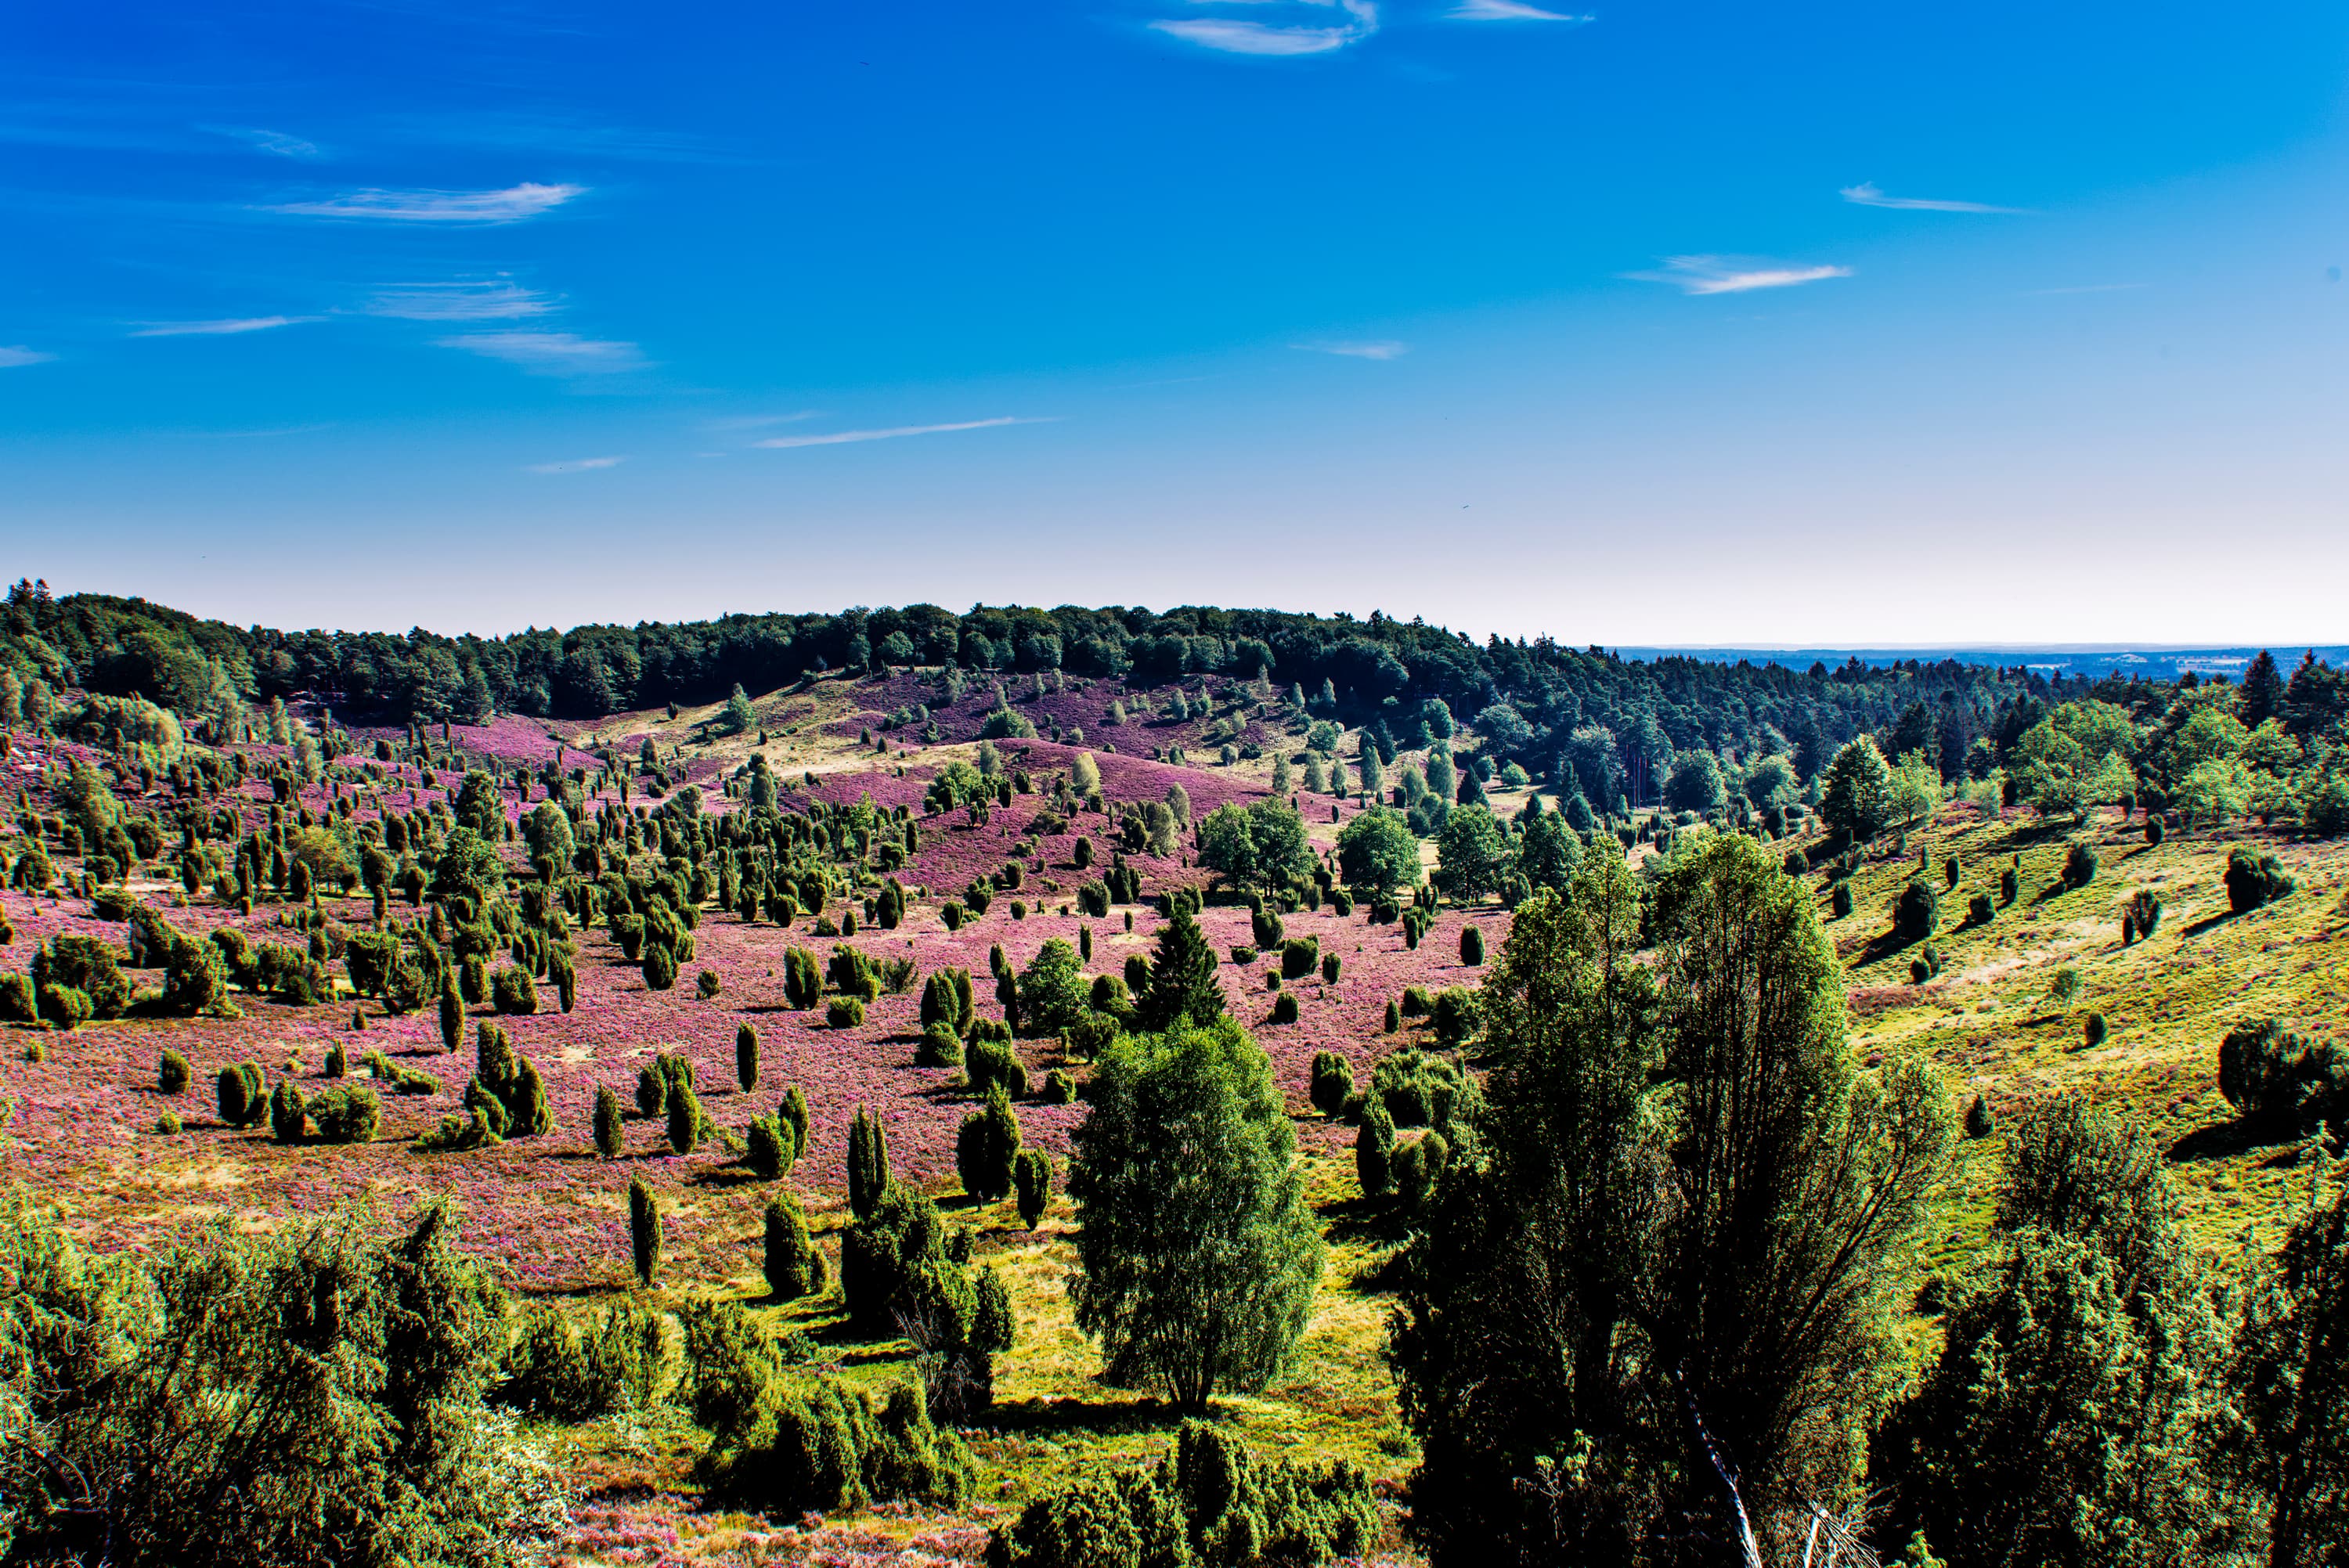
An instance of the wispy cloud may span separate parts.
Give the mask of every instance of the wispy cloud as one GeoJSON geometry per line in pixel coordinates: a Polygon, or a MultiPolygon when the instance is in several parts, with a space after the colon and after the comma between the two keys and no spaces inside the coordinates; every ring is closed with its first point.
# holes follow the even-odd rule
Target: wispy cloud
{"type": "Polygon", "coordinates": [[[0,346],[0,368],[23,366],[53,360],[57,356],[20,346],[0,346]]]}
{"type": "Polygon", "coordinates": [[[503,190],[478,191],[365,189],[312,201],[278,203],[263,210],[283,214],[344,220],[423,223],[503,224],[538,216],[585,194],[586,188],[576,184],[524,182],[503,190]]]}
{"type": "Polygon", "coordinates": [[[552,475],[609,469],[618,465],[626,460],[626,457],[615,455],[526,465],[526,471],[536,474],[552,475]]]}
{"type": "Polygon", "coordinates": [[[129,336],[140,338],[193,335],[231,335],[268,330],[320,320],[317,316],[271,315],[260,317],[149,323],[129,333],[129,336]]]}
{"type": "Polygon", "coordinates": [[[202,128],[213,133],[243,143],[257,150],[277,156],[302,160],[315,160],[323,156],[322,150],[315,143],[298,137],[265,129],[213,126],[202,128]]]}
{"type": "Polygon", "coordinates": [[[933,434],[957,432],[1030,423],[1051,422],[1049,418],[1009,417],[995,418],[968,421],[770,438],[752,443],[761,449],[789,449],[861,442],[933,434]]]}
{"type": "Polygon", "coordinates": [[[407,284],[387,288],[374,296],[364,308],[369,315],[408,320],[448,322],[473,322],[535,317],[550,314],[558,307],[554,299],[502,278],[435,283],[407,284]]]}
{"type": "Polygon", "coordinates": [[[1292,344],[1291,347],[1299,350],[1337,356],[1382,361],[1394,359],[1408,352],[1408,345],[1397,340],[1371,340],[1304,343],[1292,344]]]}
{"type": "MultiPolygon", "coordinates": [[[[1373,0],[1296,0],[1283,9],[1337,13],[1337,20],[1307,24],[1276,25],[1253,20],[1226,18],[1159,19],[1148,24],[1153,29],[1199,46],[1222,52],[1263,57],[1298,57],[1330,53],[1363,40],[1377,33],[1380,19],[1373,0]]],[[[1262,4],[1266,0],[1234,0],[1242,4],[1262,4]]]]}
{"type": "Polygon", "coordinates": [[[1516,0],[1460,0],[1449,14],[1453,19],[1473,21],[1527,21],[1588,23],[1593,19],[1590,15],[1555,12],[1516,0]]]}
{"type": "Polygon", "coordinates": [[[781,424],[794,423],[823,417],[821,410],[803,410],[785,413],[738,416],[711,420],[707,428],[713,430],[736,431],[767,428],[781,424]]]}
{"type": "Polygon", "coordinates": [[[1742,293],[1850,277],[1854,270],[1841,265],[1792,265],[1713,255],[1692,255],[1663,258],[1663,271],[1625,273],[1627,279],[1671,284],[1692,296],[1742,293]]]}
{"type": "Polygon", "coordinates": [[[1871,181],[1841,189],[1839,194],[1847,203],[1889,210],[1982,214],[2019,214],[2028,210],[1966,201],[1896,197],[1884,193],[1871,181]]]}
{"type": "Polygon", "coordinates": [[[535,375],[595,375],[625,372],[642,368],[645,362],[636,343],[589,339],[573,333],[516,330],[460,335],[436,339],[440,346],[455,348],[506,362],[535,375]]]}

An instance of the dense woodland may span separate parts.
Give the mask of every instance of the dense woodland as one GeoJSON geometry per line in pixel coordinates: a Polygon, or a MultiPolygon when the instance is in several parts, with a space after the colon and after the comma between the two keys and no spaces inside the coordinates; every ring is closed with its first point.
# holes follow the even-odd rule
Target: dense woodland
{"type": "MultiPolygon", "coordinates": [[[[473,639],[263,632],[22,583],[8,599],[0,701],[14,790],[0,842],[0,1108],[13,1114],[0,1217],[0,1563],[295,1564],[647,1561],[581,1521],[647,1492],[665,1501],[663,1562],[979,1560],[1006,1568],[1226,1568],[1332,1562],[2122,1568],[2349,1563],[2349,1050],[2298,1001],[2338,971],[2349,775],[2340,673],[2261,655],[2240,683],[2052,683],[2013,669],[1624,663],[1602,653],[1260,611],[891,610],[473,639]],[[2191,1058],[2226,1116],[2167,1148],[2085,1067],[2187,989],[2217,962],[2250,964],[2191,1058]],[[2212,1248],[2179,1151],[2215,1143],[2282,1185],[2259,1247],[2212,1248]],[[2021,1047],[2006,1068],[1963,1033],[1942,1057],[1860,1034],[1920,1016],[1994,1019],[2021,1047]],[[202,1225],[174,1193],[227,1191],[202,1225]]],[[[2147,1099],[2185,1103],[2168,1057],[2147,1099]]]]}

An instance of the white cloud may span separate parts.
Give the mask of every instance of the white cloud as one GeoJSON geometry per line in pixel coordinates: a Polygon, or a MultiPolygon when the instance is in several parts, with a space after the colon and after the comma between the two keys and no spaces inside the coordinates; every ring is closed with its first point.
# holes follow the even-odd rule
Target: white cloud
{"type": "Polygon", "coordinates": [[[552,313],[557,306],[553,299],[502,278],[451,282],[400,284],[378,293],[365,307],[368,314],[398,319],[450,322],[471,322],[535,317],[552,313]]]}
{"type": "Polygon", "coordinates": [[[1880,209],[1982,214],[2016,214],[2027,210],[1962,201],[1894,197],[1885,194],[1872,182],[1865,182],[1853,187],[1842,188],[1839,193],[1847,202],[1880,209]]]}
{"type": "Polygon", "coordinates": [[[309,140],[285,133],[259,128],[207,127],[212,132],[243,142],[257,150],[282,157],[305,160],[322,157],[322,149],[309,140]]]}
{"type": "MultiPolygon", "coordinates": [[[[1299,57],[1334,52],[1375,35],[1379,26],[1377,9],[1371,0],[1299,0],[1299,4],[1320,10],[1339,12],[1344,19],[1328,24],[1279,26],[1255,21],[1220,18],[1156,20],[1149,24],[1151,28],[1200,46],[1223,52],[1264,57],[1299,57]]],[[[1243,3],[1264,3],[1260,0],[1239,0],[1243,3]]]]}
{"type": "Polygon", "coordinates": [[[1711,255],[1692,255],[1663,258],[1664,271],[1622,274],[1631,280],[1672,284],[1690,295],[1713,295],[1795,285],[1854,275],[1851,268],[1838,265],[1790,265],[1711,255]]]}
{"type": "Polygon", "coordinates": [[[399,222],[502,224],[538,216],[585,194],[587,188],[576,184],[525,182],[504,190],[481,191],[360,190],[315,201],[276,204],[264,210],[284,214],[335,219],[383,221],[399,222]]]}
{"type": "Polygon", "coordinates": [[[636,345],[627,342],[587,339],[572,333],[516,330],[462,335],[437,339],[438,345],[499,359],[537,375],[590,375],[617,373],[641,368],[645,363],[636,345]]]}
{"type": "Polygon", "coordinates": [[[230,335],[274,329],[294,325],[316,322],[321,317],[272,315],[260,317],[151,323],[131,332],[129,335],[140,338],[187,335],[230,335]]]}
{"type": "Polygon", "coordinates": [[[1293,344],[1291,347],[1304,351],[1382,361],[1394,359],[1408,352],[1408,345],[1397,340],[1373,340],[1293,344]]]}
{"type": "Polygon", "coordinates": [[[1050,421],[1033,418],[999,417],[959,422],[771,438],[752,443],[761,449],[790,449],[859,442],[1050,421]]]}
{"type": "Polygon", "coordinates": [[[766,428],[780,424],[793,423],[823,417],[820,410],[803,410],[787,413],[730,417],[711,421],[708,428],[714,430],[735,431],[766,428]]]}
{"type": "Polygon", "coordinates": [[[591,458],[526,465],[526,471],[536,474],[552,475],[610,469],[626,460],[624,456],[603,456],[591,458]]]}
{"type": "Polygon", "coordinates": [[[1554,12],[1516,0],[1460,0],[1449,14],[1452,19],[1475,21],[1534,21],[1587,23],[1594,19],[1589,15],[1554,12]]]}
{"type": "Polygon", "coordinates": [[[0,346],[0,368],[17,367],[48,361],[56,358],[54,355],[19,346],[0,346]]]}

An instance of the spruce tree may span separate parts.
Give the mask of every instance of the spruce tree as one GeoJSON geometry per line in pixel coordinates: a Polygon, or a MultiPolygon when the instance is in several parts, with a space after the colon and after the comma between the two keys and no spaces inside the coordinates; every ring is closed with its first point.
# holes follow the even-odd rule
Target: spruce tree
{"type": "Polygon", "coordinates": [[[1160,931],[1151,962],[1148,986],[1136,1000],[1136,1021],[1143,1032],[1164,1032],[1184,1023],[1204,1026],[1224,1016],[1226,997],[1216,975],[1216,961],[1213,949],[1185,903],[1177,901],[1166,925],[1160,931]]]}

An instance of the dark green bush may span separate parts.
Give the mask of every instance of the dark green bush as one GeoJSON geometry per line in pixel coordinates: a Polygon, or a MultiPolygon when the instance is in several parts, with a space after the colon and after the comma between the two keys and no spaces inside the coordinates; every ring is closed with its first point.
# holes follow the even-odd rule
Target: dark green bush
{"type": "Polygon", "coordinates": [[[965,1191],[980,1204],[998,1202],[1010,1191],[1013,1164],[1020,1150],[1021,1131],[1004,1088],[999,1084],[989,1088],[983,1108],[967,1114],[957,1132],[956,1167],[965,1191]]]}
{"type": "Polygon", "coordinates": [[[1346,1057],[1337,1053],[1323,1051],[1316,1054],[1311,1069],[1309,1097],[1312,1104],[1326,1116],[1337,1117],[1353,1092],[1354,1083],[1351,1065],[1346,1057]]]}
{"type": "Polygon", "coordinates": [[[2302,1136],[2325,1124],[2349,1129],[2349,1053],[2328,1040],[2312,1038],[2288,1029],[2272,1018],[2240,1026],[2223,1036],[2219,1053],[2219,1087],[2242,1120],[2276,1137],[2302,1136]]]}
{"type": "Polygon", "coordinates": [[[769,1201],[764,1211],[762,1273],[774,1299],[790,1302],[818,1292],[823,1286],[824,1262],[809,1236],[803,1212],[796,1198],[785,1191],[769,1201]]]}
{"type": "Polygon", "coordinates": [[[1896,904],[1893,934],[1896,942],[1904,945],[1930,940],[1938,929],[1939,911],[1938,892],[1930,882],[1921,876],[1911,876],[1906,884],[1896,904]]]}
{"type": "Polygon", "coordinates": [[[2283,872],[2276,856],[2239,845],[2231,851],[2223,877],[2231,910],[2240,915],[2292,892],[2297,883],[2283,872]]]}
{"type": "Polygon", "coordinates": [[[1160,1563],[1314,1565],[1366,1553],[1378,1539],[1381,1522],[1366,1473],[1342,1460],[1326,1471],[1259,1458],[1240,1439],[1202,1421],[1186,1421],[1177,1435],[1174,1451],[1154,1469],[1089,1478],[1030,1502],[1014,1523],[994,1534],[987,1553],[990,1568],[1139,1568],[1160,1563]]]}
{"type": "Polygon", "coordinates": [[[361,1085],[339,1085],[326,1090],[309,1102],[308,1114],[322,1140],[330,1144],[350,1144],[372,1141],[379,1128],[380,1104],[376,1092],[361,1085]]]}
{"type": "Polygon", "coordinates": [[[2075,889],[2085,887],[2094,882],[2099,867],[2098,856],[2093,846],[2084,841],[2075,841],[2069,847],[2061,878],[2065,886],[2075,889]]]}
{"type": "Polygon", "coordinates": [[[1054,1168],[1050,1154],[1040,1149],[1023,1148],[1015,1159],[1012,1170],[1012,1182],[1023,1224],[1032,1231],[1036,1228],[1050,1202],[1054,1181],[1054,1168]]]}
{"type": "Polygon", "coordinates": [[[1288,1025],[1296,1023],[1299,1016],[1299,1004],[1295,993],[1283,992],[1275,998],[1269,1016],[1269,1022],[1274,1025],[1288,1025]]]}

